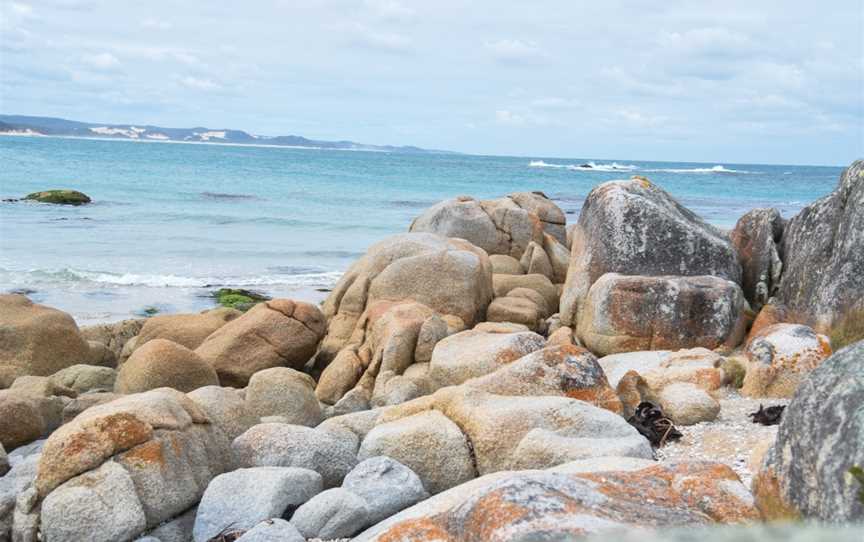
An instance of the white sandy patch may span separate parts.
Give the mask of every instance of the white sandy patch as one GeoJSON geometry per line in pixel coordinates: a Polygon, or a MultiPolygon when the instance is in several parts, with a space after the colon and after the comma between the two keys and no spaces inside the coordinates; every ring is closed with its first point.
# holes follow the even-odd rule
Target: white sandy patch
{"type": "Polygon", "coordinates": [[[675,426],[684,435],[681,440],[670,443],[657,451],[657,458],[661,461],[703,460],[720,462],[728,465],[737,473],[745,486],[749,488],[753,474],[750,463],[751,455],[761,442],[776,438],[778,426],[765,426],[753,423],[748,414],[757,411],[761,403],[765,406],[786,405],[789,401],[785,399],[753,399],[741,397],[736,391],[729,391],[725,397],[719,399],[721,410],[717,419],[712,422],[705,422],[689,426],[675,426]]]}

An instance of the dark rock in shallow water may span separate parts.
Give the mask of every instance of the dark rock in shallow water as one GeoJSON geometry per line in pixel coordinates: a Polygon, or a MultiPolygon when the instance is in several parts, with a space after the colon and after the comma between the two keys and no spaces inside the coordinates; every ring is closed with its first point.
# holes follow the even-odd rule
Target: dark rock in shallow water
{"type": "Polygon", "coordinates": [[[858,498],[862,487],[849,470],[864,465],[864,346],[864,340],[840,351],[826,360],[802,383],[785,411],[778,430],[777,440],[767,454],[761,470],[753,480],[753,490],[758,506],[768,519],[795,517],[811,518],[833,522],[861,521],[864,517],[864,502],[858,498]]]}
{"type": "Polygon", "coordinates": [[[783,264],[783,273],[778,294],[779,300],[788,307],[790,316],[795,322],[807,324],[821,332],[843,323],[844,319],[858,312],[864,312],[864,160],[857,160],[842,173],[838,187],[829,195],[807,206],[789,221],[784,232],[780,251],[783,264]]]}
{"type": "Polygon", "coordinates": [[[32,193],[27,195],[24,199],[46,203],[68,205],[79,205],[91,203],[90,197],[80,191],[65,190],[51,190],[32,193]]]}

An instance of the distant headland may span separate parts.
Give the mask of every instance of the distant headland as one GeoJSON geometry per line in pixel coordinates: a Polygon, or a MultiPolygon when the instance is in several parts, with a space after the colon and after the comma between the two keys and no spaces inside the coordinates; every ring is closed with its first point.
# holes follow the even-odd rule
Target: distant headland
{"type": "Polygon", "coordinates": [[[201,127],[187,128],[167,128],[153,125],[133,124],[111,124],[74,121],[60,118],[18,115],[0,115],[0,135],[44,136],[131,140],[139,141],[220,144],[284,147],[339,150],[355,150],[418,154],[427,153],[451,153],[451,151],[425,149],[413,146],[373,145],[344,140],[338,141],[313,140],[298,135],[274,136],[254,135],[242,130],[230,129],[214,129],[201,127]]]}

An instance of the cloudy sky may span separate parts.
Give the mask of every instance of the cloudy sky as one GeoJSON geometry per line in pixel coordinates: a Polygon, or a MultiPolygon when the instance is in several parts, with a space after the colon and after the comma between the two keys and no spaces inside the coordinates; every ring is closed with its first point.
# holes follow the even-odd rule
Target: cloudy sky
{"type": "Polygon", "coordinates": [[[682,160],[730,163],[845,164],[864,153],[864,5],[861,0],[726,0],[720,3],[677,0],[584,1],[414,0],[259,0],[237,1],[0,0],[0,111],[111,123],[144,123],[175,127],[239,128],[262,135],[295,134],[324,139],[347,139],[378,144],[407,144],[477,153],[586,158],[682,160]]]}

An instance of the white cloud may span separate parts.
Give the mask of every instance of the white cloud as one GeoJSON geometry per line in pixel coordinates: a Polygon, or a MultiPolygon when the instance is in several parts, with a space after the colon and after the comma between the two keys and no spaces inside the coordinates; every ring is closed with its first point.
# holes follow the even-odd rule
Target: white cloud
{"type": "Polygon", "coordinates": [[[543,60],[547,56],[537,43],[529,40],[509,39],[501,39],[501,40],[486,42],[483,47],[498,61],[523,62],[528,62],[543,60]]]}
{"type": "Polygon", "coordinates": [[[413,18],[415,14],[414,10],[404,5],[403,3],[396,0],[365,0],[364,4],[372,13],[376,17],[384,20],[401,21],[405,21],[413,18]]]}
{"type": "Polygon", "coordinates": [[[746,55],[754,53],[759,47],[750,37],[742,33],[722,27],[707,27],[693,29],[682,32],[665,32],[660,34],[659,43],[664,48],[685,55],[695,56],[700,55],[725,57],[746,55]]]}
{"type": "Polygon", "coordinates": [[[613,111],[614,118],[634,127],[649,128],[655,128],[664,125],[668,122],[669,117],[662,115],[656,115],[644,113],[638,109],[632,108],[623,108],[613,111]]]}
{"type": "Polygon", "coordinates": [[[172,28],[173,24],[169,21],[153,18],[147,18],[140,23],[143,28],[158,30],[168,30],[172,28]]]}
{"type": "Polygon", "coordinates": [[[389,32],[382,32],[361,24],[357,23],[341,27],[348,36],[350,42],[354,45],[375,50],[396,53],[406,53],[412,51],[412,43],[409,37],[397,33],[389,32]]]}
{"type": "Polygon", "coordinates": [[[22,18],[30,18],[35,17],[34,11],[31,5],[19,2],[12,2],[8,4],[12,14],[22,18]]]}
{"type": "Polygon", "coordinates": [[[222,85],[210,79],[191,76],[181,77],[179,81],[181,85],[187,88],[195,90],[208,91],[222,90],[222,85]]]}
{"type": "Polygon", "coordinates": [[[529,108],[523,108],[517,111],[509,109],[496,110],[494,116],[496,124],[512,126],[524,126],[528,125],[541,126],[559,126],[563,124],[560,120],[534,111],[529,108]]]}
{"type": "Polygon", "coordinates": [[[91,68],[102,71],[108,71],[116,69],[120,67],[120,61],[113,54],[106,52],[82,56],[82,62],[91,68]]]}
{"type": "Polygon", "coordinates": [[[532,100],[530,104],[533,108],[553,110],[559,110],[572,109],[581,107],[581,104],[576,100],[557,97],[543,97],[532,100]]]}

